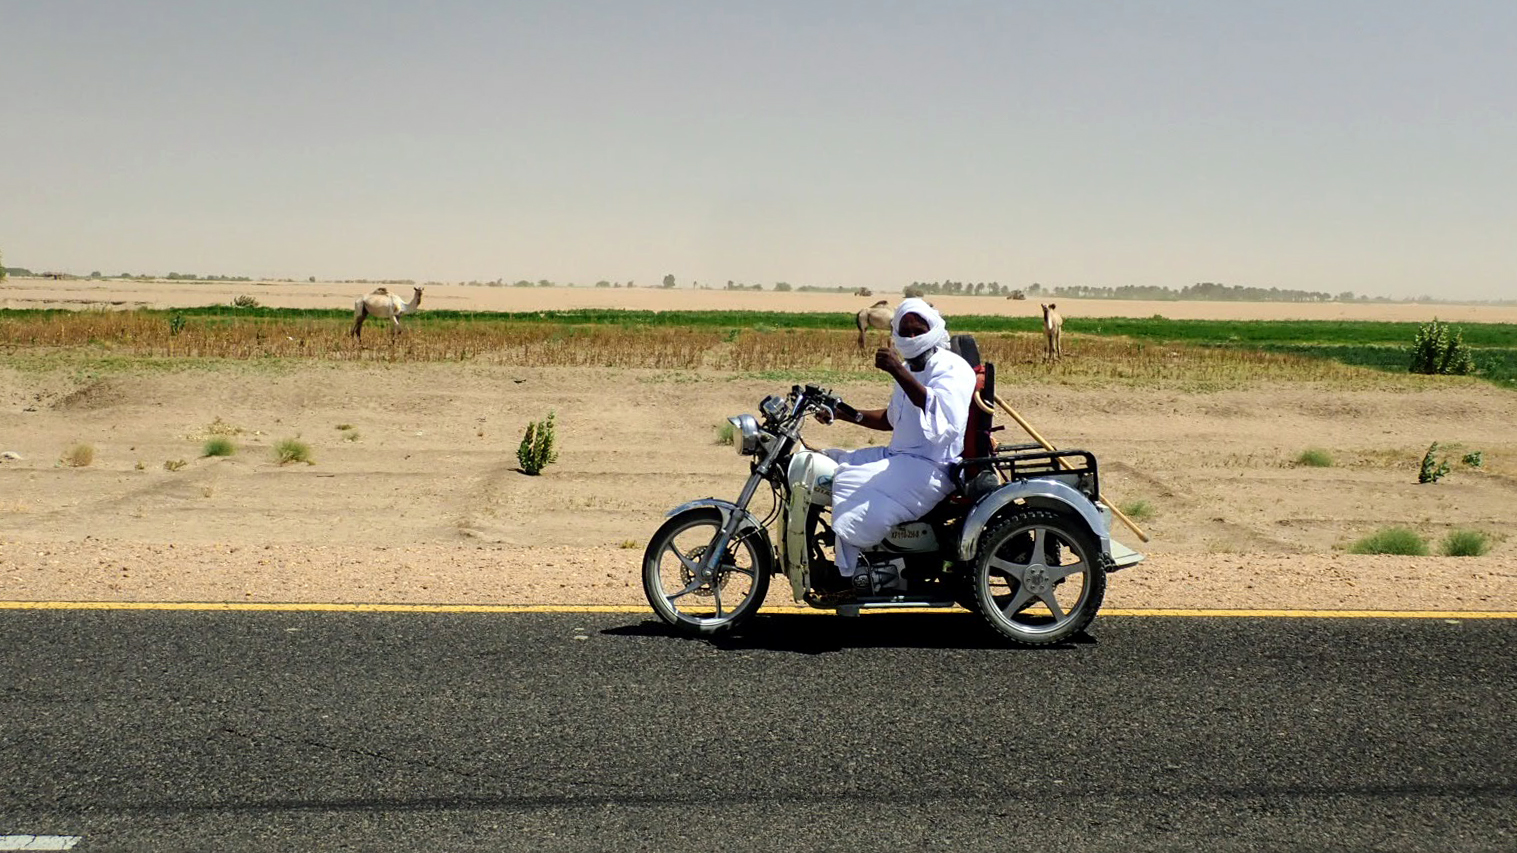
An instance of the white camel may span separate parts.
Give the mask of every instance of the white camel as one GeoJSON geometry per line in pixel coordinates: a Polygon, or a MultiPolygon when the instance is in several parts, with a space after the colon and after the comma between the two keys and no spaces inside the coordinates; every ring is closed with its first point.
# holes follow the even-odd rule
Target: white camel
{"type": "Polygon", "coordinates": [[[415,286],[412,300],[408,303],[396,295],[390,294],[385,287],[379,287],[355,301],[354,321],[350,334],[361,341],[361,330],[366,319],[370,316],[380,319],[388,319],[392,321],[391,333],[392,337],[400,331],[400,316],[418,311],[423,293],[423,287],[415,286]]]}
{"type": "Polygon", "coordinates": [[[1046,346],[1045,357],[1049,360],[1056,360],[1062,358],[1062,347],[1061,340],[1063,319],[1056,310],[1056,303],[1041,304],[1043,312],[1043,325],[1046,346]]]}
{"type": "Polygon", "coordinates": [[[865,348],[867,330],[871,328],[889,330],[894,311],[889,307],[888,300],[880,300],[868,308],[858,311],[856,315],[856,323],[858,331],[858,348],[865,348]]]}

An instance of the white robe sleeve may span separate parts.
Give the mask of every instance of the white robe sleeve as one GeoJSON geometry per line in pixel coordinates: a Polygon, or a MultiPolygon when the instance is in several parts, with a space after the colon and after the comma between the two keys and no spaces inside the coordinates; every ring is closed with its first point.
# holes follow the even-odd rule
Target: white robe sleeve
{"type": "Polygon", "coordinates": [[[942,459],[955,459],[962,449],[962,442],[975,382],[973,370],[958,357],[934,358],[925,376],[921,376],[926,393],[925,406],[919,409],[898,389],[892,400],[892,426],[900,431],[903,419],[911,419],[915,428],[907,431],[917,434],[923,442],[934,448],[942,459]],[[901,399],[897,405],[896,396],[901,399]]]}

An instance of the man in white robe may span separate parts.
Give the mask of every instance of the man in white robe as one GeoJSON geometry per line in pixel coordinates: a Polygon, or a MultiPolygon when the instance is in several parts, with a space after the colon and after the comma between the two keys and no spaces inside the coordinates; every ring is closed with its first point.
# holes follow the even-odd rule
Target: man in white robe
{"type": "Polygon", "coordinates": [[[893,434],[887,447],[824,451],[839,464],[832,483],[835,560],[838,572],[858,594],[876,594],[898,582],[878,571],[859,572],[859,553],[882,542],[892,527],[921,517],[953,490],[949,467],[959,458],[976,383],[975,372],[965,360],[948,349],[949,337],[943,317],[924,300],[909,297],[899,304],[891,323],[893,349],[878,349],[875,365],[896,379],[889,403],[885,409],[859,410],[842,403],[836,419],[893,434]]]}

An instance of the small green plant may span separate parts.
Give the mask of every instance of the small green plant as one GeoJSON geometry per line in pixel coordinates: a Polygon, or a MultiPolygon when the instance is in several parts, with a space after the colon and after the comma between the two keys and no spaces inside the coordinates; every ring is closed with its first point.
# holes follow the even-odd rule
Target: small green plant
{"type": "Polygon", "coordinates": [[[1426,556],[1429,552],[1425,540],[1413,530],[1401,527],[1381,528],[1370,536],[1360,539],[1349,546],[1349,552],[1357,554],[1420,556],[1426,556]]]}
{"type": "Polygon", "coordinates": [[[1490,544],[1488,537],[1480,531],[1469,529],[1463,529],[1450,532],[1442,542],[1442,553],[1446,556],[1456,557],[1475,556],[1481,556],[1489,552],[1490,544]]]}
{"type": "Polygon", "coordinates": [[[530,423],[526,430],[517,451],[517,457],[523,472],[529,475],[538,475],[549,464],[557,460],[557,454],[554,448],[555,439],[554,414],[551,410],[546,419],[530,423]]]}
{"type": "Polygon", "coordinates": [[[1297,457],[1296,462],[1297,466],[1312,467],[1332,467],[1334,463],[1333,457],[1328,451],[1318,448],[1310,448],[1305,450],[1297,457]]]}
{"type": "Polygon", "coordinates": [[[166,471],[172,472],[176,472],[186,467],[187,463],[184,459],[178,460],[166,460],[163,466],[166,471]]]}
{"type": "Polygon", "coordinates": [[[168,320],[170,336],[177,336],[184,328],[187,322],[184,316],[178,313],[173,313],[168,320]]]}
{"type": "Polygon", "coordinates": [[[71,467],[86,467],[94,463],[95,449],[89,444],[77,444],[65,451],[60,460],[62,464],[71,467]]]}
{"type": "Polygon", "coordinates": [[[283,465],[295,462],[300,462],[308,464],[314,464],[311,459],[309,446],[295,438],[280,440],[273,449],[278,464],[283,465]]]}
{"type": "Polygon", "coordinates": [[[235,447],[232,441],[224,436],[217,436],[206,440],[202,448],[202,456],[207,457],[226,457],[235,454],[235,447]]]}
{"type": "Polygon", "coordinates": [[[736,438],[736,430],[733,424],[730,422],[724,422],[716,427],[716,443],[720,445],[733,445],[736,438]]]}
{"type": "Polygon", "coordinates": [[[1122,503],[1118,508],[1133,521],[1142,521],[1151,520],[1155,514],[1154,507],[1147,501],[1139,498],[1122,503]]]}
{"type": "Polygon", "coordinates": [[[1468,453],[1463,456],[1461,461],[1465,466],[1473,468],[1481,468],[1483,465],[1483,455],[1482,451],[1477,450],[1468,453]]]}
{"type": "Polygon", "coordinates": [[[1438,322],[1436,318],[1429,323],[1420,326],[1411,349],[1411,361],[1409,370],[1414,373],[1433,375],[1467,375],[1476,371],[1470,349],[1463,342],[1462,333],[1438,322]]]}
{"type": "Polygon", "coordinates": [[[354,429],[353,425],[348,423],[337,424],[336,429],[340,431],[346,431],[354,429]]]}
{"type": "Polygon", "coordinates": [[[1440,478],[1450,472],[1450,466],[1438,454],[1438,443],[1433,441],[1421,461],[1418,479],[1419,484],[1436,483],[1440,478]]]}

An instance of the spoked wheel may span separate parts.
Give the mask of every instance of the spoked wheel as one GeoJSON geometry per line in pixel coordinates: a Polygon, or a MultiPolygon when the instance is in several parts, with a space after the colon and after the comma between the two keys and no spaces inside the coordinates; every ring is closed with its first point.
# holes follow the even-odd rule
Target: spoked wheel
{"type": "Polygon", "coordinates": [[[1085,629],[1097,613],[1104,597],[1106,577],[1097,539],[1081,526],[1061,514],[1044,510],[1028,510],[1009,517],[985,532],[974,564],[973,593],[975,609],[997,630],[1018,645],[1044,645],[1063,641],[1085,629]]]}
{"type": "Polygon", "coordinates": [[[709,635],[728,631],[746,621],[762,604],[769,586],[772,559],[769,545],[760,530],[734,536],[725,549],[718,564],[708,576],[702,568],[706,555],[722,528],[722,515],[715,509],[697,508],[669,518],[655,533],[646,548],[643,563],[643,585],[648,601],[661,619],[685,633],[709,635]]]}

